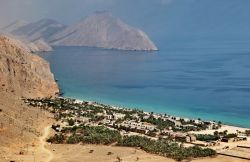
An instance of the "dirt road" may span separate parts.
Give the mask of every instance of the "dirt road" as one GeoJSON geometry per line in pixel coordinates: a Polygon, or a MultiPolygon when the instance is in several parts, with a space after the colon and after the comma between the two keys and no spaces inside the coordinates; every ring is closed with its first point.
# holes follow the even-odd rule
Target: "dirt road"
{"type": "Polygon", "coordinates": [[[46,139],[49,135],[50,130],[50,126],[48,126],[44,128],[44,132],[42,137],[40,137],[41,147],[42,151],[46,153],[47,154],[47,158],[45,162],[51,162],[54,156],[52,152],[46,148],[46,143],[47,145],[46,139]]]}

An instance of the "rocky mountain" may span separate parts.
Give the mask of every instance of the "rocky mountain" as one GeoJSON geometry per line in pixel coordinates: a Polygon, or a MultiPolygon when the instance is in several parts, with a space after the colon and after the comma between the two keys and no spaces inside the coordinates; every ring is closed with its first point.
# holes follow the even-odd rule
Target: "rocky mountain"
{"type": "Polygon", "coordinates": [[[16,21],[0,29],[1,31],[7,33],[11,33],[11,32],[16,30],[28,24],[28,22],[19,20],[17,21],[16,21]]]}
{"type": "Polygon", "coordinates": [[[38,39],[40,40],[37,40],[33,42],[27,44],[30,51],[31,52],[46,52],[53,51],[53,48],[46,42],[42,39],[38,39]]]}
{"type": "Polygon", "coordinates": [[[46,51],[51,51],[53,50],[51,46],[47,43],[45,39],[46,39],[55,33],[64,28],[64,25],[61,24],[53,20],[47,19],[42,19],[42,20],[32,23],[28,23],[24,21],[16,21],[1,29],[0,30],[3,34],[20,40],[28,47],[31,52],[46,51]]]}
{"type": "Polygon", "coordinates": [[[36,98],[37,97],[46,97],[53,96],[59,92],[58,87],[54,79],[54,77],[50,70],[50,65],[46,61],[39,57],[30,53],[27,49],[20,41],[6,37],[7,36],[0,36],[0,91],[12,93],[13,96],[20,96],[36,98]]]}
{"type": "MultiPolygon", "coordinates": [[[[34,109],[24,104],[20,97],[36,98],[39,97],[47,97],[54,96],[59,90],[52,73],[51,74],[49,65],[46,61],[39,57],[30,53],[27,45],[18,40],[0,35],[0,161],[27,161],[32,154],[37,154],[36,159],[38,159],[40,155],[46,157],[47,154],[44,154],[37,149],[27,150],[24,154],[23,148],[33,145],[34,149],[38,143],[39,145],[39,137],[43,132],[44,127],[47,126],[49,114],[45,113],[37,108],[34,109]]],[[[45,161],[45,159],[39,159],[39,161],[45,161]]]]}
{"type": "Polygon", "coordinates": [[[18,45],[23,46],[21,47],[28,51],[32,53],[37,52],[46,52],[53,51],[53,48],[46,42],[42,39],[41,39],[31,42],[28,41],[13,35],[6,33],[0,33],[0,35],[10,38],[15,40],[16,43],[18,43],[18,45]]]}
{"type": "Polygon", "coordinates": [[[98,47],[108,49],[133,50],[157,50],[157,48],[154,44],[144,32],[138,28],[132,27],[125,23],[121,20],[113,16],[107,12],[97,12],[87,17],[81,21],[75,24],[70,26],[59,32],[53,35],[49,40],[50,44],[58,46],[83,46],[98,47]]]}
{"type": "MultiPolygon", "coordinates": [[[[28,41],[33,42],[37,40],[42,39],[46,41],[50,38],[50,36],[64,29],[66,26],[54,20],[50,19],[42,19],[36,22],[30,23],[15,29],[10,32],[12,34],[28,41]]],[[[10,30],[9,28],[8,30],[10,30]]]]}

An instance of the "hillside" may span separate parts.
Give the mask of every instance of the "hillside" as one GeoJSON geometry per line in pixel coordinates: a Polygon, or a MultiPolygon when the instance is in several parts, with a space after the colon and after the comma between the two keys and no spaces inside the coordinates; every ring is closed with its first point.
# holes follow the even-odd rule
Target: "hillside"
{"type": "Polygon", "coordinates": [[[28,24],[28,22],[19,20],[17,21],[16,21],[0,29],[3,33],[4,32],[9,33],[18,29],[28,24]]]}
{"type": "Polygon", "coordinates": [[[32,155],[35,151],[37,155],[36,159],[44,159],[46,154],[40,149],[38,137],[41,135],[42,131],[47,124],[51,122],[50,115],[47,113],[40,110],[29,107],[20,100],[21,97],[30,97],[34,98],[39,97],[47,97],[54,96],[59,91],[53,75],[50,71],[49,65],[46,61],[39,57],[31,54],[25,49],[20,41],[9,38],[5,36],[0,36],[0,161],[2,162],[24,158],[24,161],[29,161],[34,159],[32,155]],[[19,158],[18,155],[23,154],[19,158]]]}
{"type": "Polygon", "coordinates": [[[0,73],[1,79],[0,81],[1,89],[8,92],[12,92],[14,96],[15,95],[29,97],[40,97],[53,96],[58,91],[58,87],[54,80],[54,76],[50,71],[50,67],[48,63],[39,57],[31,54],[18,43],[18,41],[8,38],[4,36],[0,36],[0,73]]]}
{"type": "Polygon", "coordinates": [[[42,19],[38,21],[37,22],[29,23],[13,30],[10,33],[23,39],[33,42],[37,40],[42,39],[46,41],[50,38],[50,36],[60,31],[65,28],[65,25],[62,24],[54,20],[50,19],[42,19]]]}
{"type": "Polygon", "coordinates": [[[41,51],[44,52],[51,51],[53,50],[51,46],[45,41],[48,40],[50,36],[65,28],[65,25],[62,24],[54,20],[50,19],[42,19],[36,22],[30,23],[29,23],[22,21],[17,21],[10,24],[0,29],[0,31],[6,35],[22,40],[27,48],[29,48],[30,53],[31,52],[37,52],[41,51]]]}
{"type": "Polygon", "coordinates": [[[157,50],[157,48],[154,44],[144,32],[137,28],[129,26],[121,20],[113,16],[107,12],[97,12],[87,17],[81,21],[57,33],[50,38],[49,41],[52,45],[61,46],[81,46],[98,47],[108,49],[133,50],[157,50]]]}
{"type": "Polygon", "coordinates": [[[53,48],[46,42],[42,39],[38,39],[40,40],[37,40],[33,42],[28,43],[27,45],[31,53],[32,52],[46,52],[53,51],[53,48]]]}

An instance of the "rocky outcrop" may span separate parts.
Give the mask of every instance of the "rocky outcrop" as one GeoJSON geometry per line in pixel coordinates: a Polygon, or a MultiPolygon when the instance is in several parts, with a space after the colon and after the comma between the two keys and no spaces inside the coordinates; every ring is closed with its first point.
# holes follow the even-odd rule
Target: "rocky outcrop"
{"type": "Polygon", "coordinates": [[[1,29],[1,32],[12,37],[22,40],[26,46],[32,52],[40,52],[38,51],[46,52],[51,51],[53,50],[51,46],[46,42],[52,35],[60,31],[66,27],[62,24],[54,20],[50,19],[43,19],[36,22],[30,23],[29,23],[22,21],[17,21],[1,29]]]}
{"type": "Polygon", "coordinates": [[[0,32],[0,35],[9,37],[10,38],[15,39],[16,44],[17,43],[27,50],[33,53],[34,52],[46,52],[53,51],[53,48],[46,42],[42,39],[37,40],[32,42],[26,40],[26,39],[18,37],[19,36],[15,36],[11,34],[2,32],[1,34],[0,32]]]}
{"type": "Polygon", "coordinates": [[[157,50],[157,48],[154,44],[144,32],[137,28],[129,26],[121,20],[113,16],[107,12],[98,12],[94,14],[87,17],[83,20],[74,25],[70,26],[62,31],[57,33],[50,38],[49,41],[52,45],[63,46],[83,46],[98,47],[108,49],[133,50],[157,50]]]}
{"type": "Polygon", "coordinates": [[[44,40],[41,39],[37,40],[33,42],[27,44],[28,47],[31,52],[46,52],[53,51],[53,49],[48,43],[47,44],[44,40]]]}
{"type": "Polygon", "coordinates": [[[12,94],[16,96],[21,96],[35,98],[40,97],[44,97],[55,96],[55,94],[59,92],[58,87],[54,79],[54,77],[50,70],[50,65],[46,61],[39,57],[30,53],[28,49],[23,46],[21,42],[4,36],[0,36],[0,91],[5,91],[12,94]]]}

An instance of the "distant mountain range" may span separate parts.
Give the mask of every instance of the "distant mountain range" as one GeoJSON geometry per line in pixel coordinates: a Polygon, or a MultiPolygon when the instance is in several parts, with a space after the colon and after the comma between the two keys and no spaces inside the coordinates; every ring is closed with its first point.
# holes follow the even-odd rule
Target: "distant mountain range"
{"type": "Polygon", "coordinates": [[[1,30],[5,32],[10,33],[30,23],[27,23],[29,22],[18,20],[20,21],[16,21],[2,28],[1,30]]]}
{"type": "Polygon", "coordinates": [[[13,37],[12,38],[21,40],[26,46],[29,50],[30,52],[45,51],[49,51],[53,50],[52,48],[47,41],[49,37],[62,29],[66,27],[66,26],[55,21],[50,19],[43,19],[39,21],[32,23],[28,23],[24,21],[16,21],[7,26],[2,28],[1,31],[3,33],[9,37],[13,37]]]}
{"type": "Polygon", "coordinates": [[[99,47],[107,49],[135,50],[157,50],[157,48],[154,44],[144,32],[139,29],[130,26],[125,23],[121,20],[111,15],[111,13],[105,12],[97,12],[87,17],[81,21],[75,24],[68,27],[54,35],[50,38],[50,42],[52,45],[73,46],[82,46],[99,47]]]}
{"type": "Polygon", "coordinates": [[[66,26],[54,20],[50,19],[42,19],[42,20],[32,23],[31,23],[21,26],[18,28],[12,31],[11,30],[11,34],[24,38],[29,41],[35,41],[41,39],[42,39],[46,41],[48,40],[50,36],[64,29],[66,26]]]}
{"type": "Polygon", "coordinates": [[[128,25],[118,18],[114,17],[111,13],[107,12],[97,12],[72,25],[67,26],[58,22],[54,20],[48,19],[43,19],[39,21],[31,23],[28,23],[20,21],[15,22],[3,28],[2,31],[3,31],[21,39],[33,43],[38,41],[41,44],[48,50],[50,45],[57,46],[82,46],[95,47],[107,49],[132,50],[144,50],[149,51],[154,50],[158,50],[154,43],[150,39],[143,31],[137,28],[128,25]]]}

